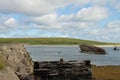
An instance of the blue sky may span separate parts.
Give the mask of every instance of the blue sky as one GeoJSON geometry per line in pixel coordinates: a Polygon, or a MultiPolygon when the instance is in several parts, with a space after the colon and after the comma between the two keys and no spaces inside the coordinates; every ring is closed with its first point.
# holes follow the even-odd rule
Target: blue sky
{"type": "Polygon", "coordinates": [[[38,37],[65,37],[82,39],[91,40],[103,41],[110,42],[120,42],[120,33],[119,35],[120,29],[120,0],[66,0],[40,0],[1,0],[0,5],[0,38],[15,38],[38,37]]]}

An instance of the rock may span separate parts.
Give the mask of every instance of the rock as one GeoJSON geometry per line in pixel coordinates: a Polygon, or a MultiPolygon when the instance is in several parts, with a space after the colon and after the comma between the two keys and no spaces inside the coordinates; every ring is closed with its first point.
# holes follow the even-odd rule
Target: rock
{"type": "Polygon", "coordinates": [[[4,72],[4,73],[1,71],[0,74],[1,72],[0,76],[0,80],[19,80],[19,78],[24,77],[26,78],[27,77],[33,73],[33,63],[31,58],[29,54],[22,44],[11,44],[7,45],[1,45],[0,48],[0,54],[4,60],[6,64],[6,67],[9,67],[12,73],[18,77],[18,79],[14,79],[15,76],[11,76],[13,75],[10,76],[14,78],[13,79],[9,79],[9,77],[7,75],[7,70],[3,70],[4,72]],[[4,78],[6,73],[6,79],[1,79],[1,75],[4,74],[4,76],[4,78]]]}
{"type": "Polygon", "coordinates": [[[84,53],[88,53],[101,54],[106,54],[106,51],[102,48],[94,46],[88,45],[79,45],[79,48],[82,50],[80,51],[84,53]]]}
{"type": "Polygon", "coordinates": [[[20,80],[17,75],[16,75],[10,67],[6,67],[4,70],[0,70],[0,80],[20,80]]]}

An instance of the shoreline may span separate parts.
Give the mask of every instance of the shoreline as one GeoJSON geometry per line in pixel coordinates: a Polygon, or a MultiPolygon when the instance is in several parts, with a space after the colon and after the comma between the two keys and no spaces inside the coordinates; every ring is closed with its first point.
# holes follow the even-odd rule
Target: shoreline
{"type": "Polygon", "coordinates": [[[68,47],[77,47],[78,46],[79,48],[79,45],[24,45],[27,46],[45,46],[58,47],[63,47],[61,46],[68,47]]]}
{"type": "Polygon", "coordinates": [[[120,47],[120,45],[95,45],[93,46],[102,47],[116,47],[114,46],[119,47],[120,47]]]}
{"type": "MultiPolygon", "coordinates": [[[[62,46],[67,47],[77,47],[78,46],[79,48],[79,45],[33,45],[25,44],[25,46],[48,46],[57,47],[61,46],[62,48],[62,46]]],[[[115,47],[120,47],[120,45],[94,45],[92,46],[101,47],[114,47],[117,46],[115,47]]]]}

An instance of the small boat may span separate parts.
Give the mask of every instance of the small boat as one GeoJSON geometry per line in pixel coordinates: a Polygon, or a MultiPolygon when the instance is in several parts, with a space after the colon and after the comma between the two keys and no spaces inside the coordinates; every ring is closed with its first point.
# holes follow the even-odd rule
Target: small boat
{"type": "Polygon", "coordinates": [[[62,51],[58,51],[59,55],[61,52],[62,51]]]}
{"type": "Polygon", "coordinates": [[[115,50],[119,50],[116,46],[112,49],[115,50]]]}

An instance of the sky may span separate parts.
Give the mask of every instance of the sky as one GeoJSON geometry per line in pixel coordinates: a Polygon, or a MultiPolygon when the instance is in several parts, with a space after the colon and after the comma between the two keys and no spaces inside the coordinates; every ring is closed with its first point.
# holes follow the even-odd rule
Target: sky
{"type": "Polygon", "coordinates": [[[49,37],[59,37],[76,38],[80,39],[91,40],[109,42],[120,42],[120,0],[0,0],[0,38],[34,38],[49,37]]]}

